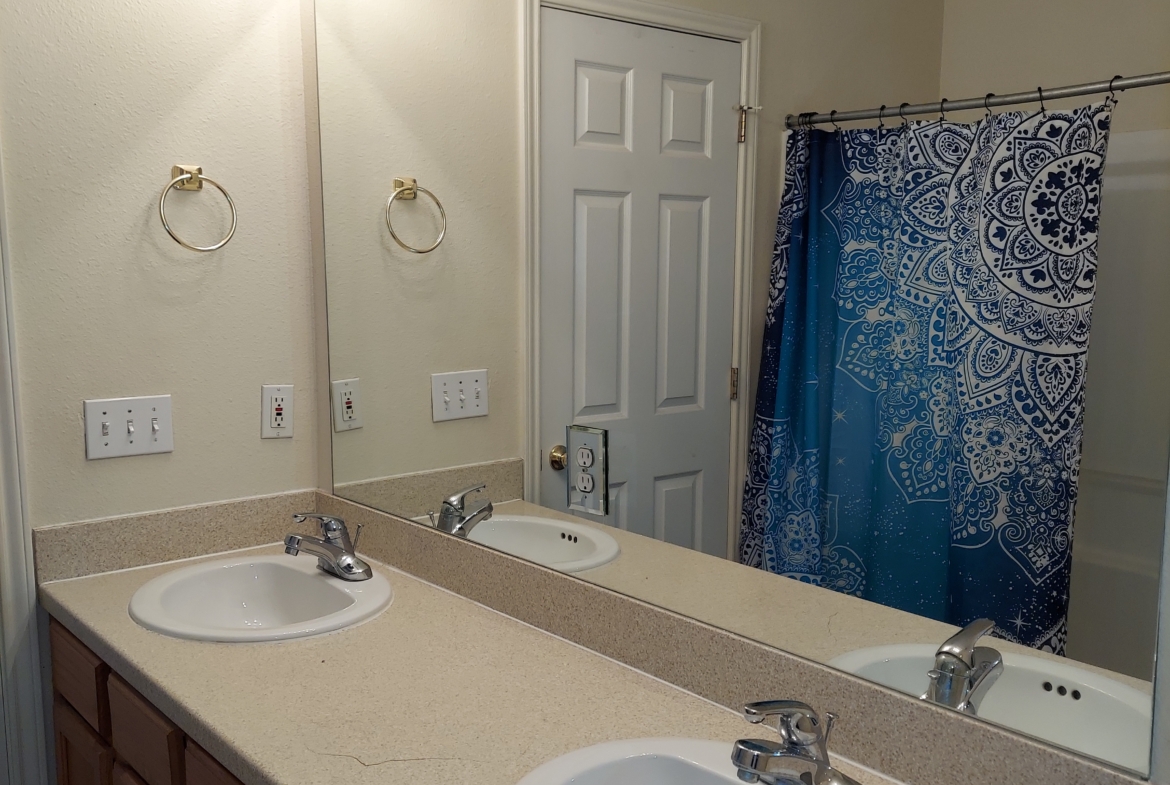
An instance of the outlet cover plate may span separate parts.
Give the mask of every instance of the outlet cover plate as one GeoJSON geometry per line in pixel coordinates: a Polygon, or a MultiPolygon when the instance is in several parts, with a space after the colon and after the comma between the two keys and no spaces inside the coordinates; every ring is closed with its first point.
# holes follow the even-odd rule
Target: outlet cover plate
{"type": "Polygon", "coordinates": [[[174,451],[171,395],[84,400],[86,458],[90,460],[169,452],[174,451]]]}
{"type": "Polygon", "coordinates": [[[294,417],[293,385],[262,385],[261,428],[261,439],[292,438],[294,417]]]}
{"type": "Polygon", "coordinates": [[[359,379],[335,380],[331,382],[333,423],[335,432],[340,432],[362,428],[363,426],[359,379]]]}
{"type": "Polygon", "coordinates": [[[432,374],[432,416],[433,422],[484,416],[488,415],[488,372],[485,368],[478,370],[432,374]]]}

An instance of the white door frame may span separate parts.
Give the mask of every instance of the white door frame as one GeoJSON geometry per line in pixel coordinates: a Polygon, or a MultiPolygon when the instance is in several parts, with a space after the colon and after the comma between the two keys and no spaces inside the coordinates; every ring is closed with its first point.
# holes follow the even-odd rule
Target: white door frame
{"type": "Polygon", "coordinates": [[[2,168],[0,163],[0,665],[3,669],[2,716],[7,753],[7,771],[0,773],[0,781],[47,785],[50,776],[40,654],[41,646],[37,607],[31,532],[28,526],[19,407],[10,262],[2,168]]]}
{"type": "MultiPolygon", "coordinates": [[[[525,499],[540,503],[539,474],[542,467],[544,446],[540,437],[540,208],[540,9],[549,7],[741,43],[741,105],[758,107],[758,70],[761,23],[743,18],[635,0],[525,0],[525,117],[526,323],[525,327],[527,387],[525,410],[526,438],[525,499]]],[[[747,138],[738,149],[733,301],[733,360],[739,369],[739,397],[731,402],[731,440],[728,506],[728,557],[733,557],[737,546],[750,419],[747,370],[751,367],[750,346],[750,317],[757,130],[755,113],[749,113],[747,138]]]]}

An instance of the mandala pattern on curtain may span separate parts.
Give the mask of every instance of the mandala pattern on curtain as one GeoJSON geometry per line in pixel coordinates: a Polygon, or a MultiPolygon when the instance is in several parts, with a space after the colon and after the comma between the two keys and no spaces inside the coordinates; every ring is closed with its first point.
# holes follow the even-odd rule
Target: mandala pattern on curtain
{"type": "Polygon", "coordinates": [[[744,501],[740,559],[746,564],[959,625],[983,616],[996,620],[999,637],[1063,653],[1084,397],[1085,361],[1095,284],[1097,233],[1111,105],[1107,102],[1065,112],[999,114],[973,124],[930,121],[882,129],[794,132],[789,136],[783,200],[778,220],[762,360],[744,501]]]}

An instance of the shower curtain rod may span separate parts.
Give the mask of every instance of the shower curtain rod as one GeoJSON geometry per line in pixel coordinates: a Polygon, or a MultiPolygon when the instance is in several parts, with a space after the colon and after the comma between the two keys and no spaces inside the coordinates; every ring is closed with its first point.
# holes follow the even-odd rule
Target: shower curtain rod
{"type": "Polygon", "coordinates": [[[811,112],[786,116],[785,126],[790,129],[833,122],[842,122],[873,119],[883,120],[910,115],[933,114],[973,109],[985,109],[1016,104],[1039,102],[1092,94],[1119,92],[1129,89],[1170,83],[1170,71],[1165,72],[1129,77],[1117,76],[1110,80],[1068,86],[1050,89],[1039,88],[1033,91],[999,95],[989,94],[985,97],[951,101],[944,99],[939,102],[927,104],[903,104],[899,107],[884,106],[880,108],[842,112],[821,113],[811,112]]]}

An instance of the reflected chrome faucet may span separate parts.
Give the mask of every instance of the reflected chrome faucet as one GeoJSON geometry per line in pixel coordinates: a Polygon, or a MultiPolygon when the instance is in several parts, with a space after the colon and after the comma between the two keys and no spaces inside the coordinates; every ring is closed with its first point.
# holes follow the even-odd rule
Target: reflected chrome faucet
{"type": "MultiPolygon", "coordinates": [[[[314,513],[303,513],[292,516],[298,524],[312,518],[318,521],[322,538],[292,534],[287,535],[284,541],[286,554],[295,556],[302,551],[308,554],[317,556],[319,569],[346,581],[362,581],[372,577],[372,571],[369,565],[357,556],[355,552],[357,538],[351,543],[348,531],[342,518],[314,513]]],[[[363,525],[359,524],[357,537],[363,525]]]]}
{"type": "Polygon", "coordinates": [[[791,700],[779,700],[752,703],[743,706],[743,716],[749,723],[758,724],[770,717],[776,717],[781,742],[759,739],[740,739],[734,743],[731,758],[737,769],[739,779],[747,783],[764,783],[768,785],[859,785],[857,781],[830,766],[827,744],[836,715],[827,712],[824,724],[813,709],[805,703],[791,700]]]}
{"type": "Polygon", "coordinates": [[[493,506],[490,500],[486,500],[470,512],[466,511],[466,496],[486,488],[486,483],[460,490],[443,501],[437,520],[433,511],[428,513],[434,525],[442,531],[459,536],[464,537],[479,523],[491,517],[493,513],[493,506]]]}
{"type": "Polygon", "coordinates": [[[942,644],[936,654],[934,667],[929,673],[930,681],[926,692],[921,698],[973,715],[977,713],[980,703],[1003,670],[1002,655],[996,649],[977,645],[979,639],[991,632],[996,625],[990,619],[979,619],[969,624],[942,644]]]}

